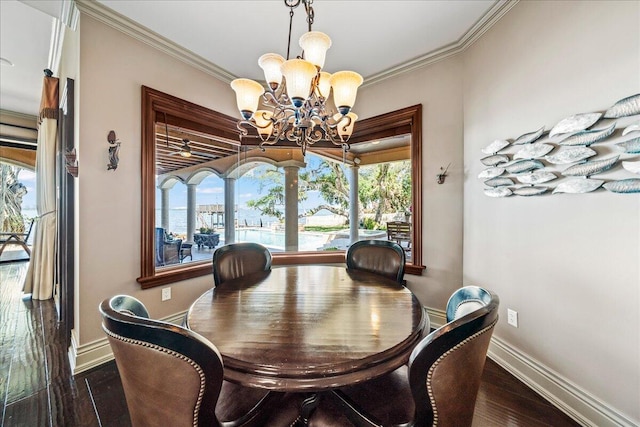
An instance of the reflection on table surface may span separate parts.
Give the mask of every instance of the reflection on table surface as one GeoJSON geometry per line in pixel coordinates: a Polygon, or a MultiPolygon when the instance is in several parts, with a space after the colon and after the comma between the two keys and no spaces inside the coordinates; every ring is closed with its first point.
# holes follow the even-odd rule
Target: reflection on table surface
{"type": "Polygon", "coordinates": [[[248,385],[279,390],[322,390],[361,381],[390,371],[405,363],[412,348],[419,338],[426,321],[420,302],[409,290],[388,279],[370,273],[350,271],[338,266],[301,265],[275,268],[270,272],[254,274],[228,282],[203,294],[188,311],[188,327],[212,341],[223,355],[226,379],[248,385]]]}

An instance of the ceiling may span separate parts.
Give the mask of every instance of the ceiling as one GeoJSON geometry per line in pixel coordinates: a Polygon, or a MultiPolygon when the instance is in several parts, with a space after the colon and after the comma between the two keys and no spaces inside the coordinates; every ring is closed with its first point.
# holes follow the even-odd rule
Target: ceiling
{"type": "MultiPolygon", "coordinates": [[[[505,4],[505,0],[355,1],[317,0],[312,3],[316,15],[313,29],[327,33],[334,43],[328,52],[325,67],[327,71],[353,70],[363,75],[366,83],[417,63],[424,58],[460,47],[461,42],[479,32],[483,22],[505,4]]],[[[191,0],[99,0],[90,7],[105,7],[146,28],[223,70],[230,76],[264,79],[256,61],[262,53],[273,52],[286,56],[289,10],[282,0],[195,1],[191,0]]],[[[44,67],[49,69],[56,35],[54,17],[64,22],[63,17],[71,4],[70,0],[0,0],[0,57],[10,60],[14,65],[0,65],[0,109],[37,115],[44,67]]],[[[306,31],[304,6],[294,9],[291,51],[291,57],[301,54],[296,40],[306,31]]]]}

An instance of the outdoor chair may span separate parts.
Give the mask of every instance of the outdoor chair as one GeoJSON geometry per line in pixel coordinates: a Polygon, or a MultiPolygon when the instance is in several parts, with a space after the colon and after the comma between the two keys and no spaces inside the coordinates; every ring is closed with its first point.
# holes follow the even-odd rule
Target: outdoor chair
{"type": "Polygon", "coordinates": [[[213,255],[213,267],[214,285],[218,286],[224,282],[242,276],[261,271],[267,271],[271,270],[272,257],[270,251],[265,247],[257,243],[247,242],[229,244],[221,247],[216,250],[213,255]]]}
{"type": "Polygon", "coordinates": [[[30,257],[31,251],[27,243],[33,228],[35,220],[32,219],[30,224],[26,233],[14,232],[4,232],[0,233],[0,256],[5,248],[7,246],[11,244],[20,245],[30,257]]]}
{"type": "Polygon", "coordinates": [[[168,240],[166,236],[166,232],[164,228],[156,227],[155,236],[156,262],[155,261],[156,266],[163,266],[172,264],[176,264],[182,261],[181,254],[182,240],[178,239],[168,240]]]}
{"type": "Polygon", "coordinates": [[[362,240],[354,243],[349,247],[346,253],[346,263],[348,269],[361,270],[366,271],[385,276],[401,284],[404,284],[404,272],[406,260],[404,251],[400,245],[393,241],[379,240],[362,240]]]}
{"type": "Polygon", "coordinates": [[[492,332],[498,319],[499,297],[480,287],[468,286],[460,289],[451,296],[447,305],[447,323],[425,337],[414,349],[409,359],[409,363],[390,374],[369,381],[332,392],[332,401],[324,411],[321,404],[311,418],[322,425],[335,425],[338,421],[331,407],[337,404],[353,424],[359,427],[402,425],[429,426],[472,426],[475,404],[492,332]]]}
{"type": "Polygon", "coordinates": [[[387,236],[388,240],[394,241],[400,245],[407,252],[411,251],[412,236],[411,231],[411,223],[407,222],[399,221],[392,221],[387,223],[387,236]],[[405,247],[402,243],[406,243],[405,247]]]}
{"type": "Polygon", "coordinates": [[[271,407],[281,395],[254,388],[248,388],[223,381],[223,361],[216,347],[203,337],[185,328],[161,321],[149,319],[147,310],[141,302],[130,296],[121,295],[103,301],[99,308],[103,321],[102,325],[113,351],[124,391],[132,426],[220,426],[224,427],[243,426],[264,426],[264,419],[270,412],[263,410],[271,407]]]}
{"type": "Polygon", "coordinates": [[[180,252],[180,260],[181,264],[183,262],[185,258],[189,257],[191,261],[193,260],[192,249],[193,244],[191,243],[184,243],[184,241],[181,245],[180,252]]]}

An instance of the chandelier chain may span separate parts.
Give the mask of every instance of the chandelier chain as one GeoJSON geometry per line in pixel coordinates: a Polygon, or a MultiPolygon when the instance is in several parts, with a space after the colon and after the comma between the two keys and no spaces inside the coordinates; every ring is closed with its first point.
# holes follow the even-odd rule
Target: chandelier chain
{"type": "Polygon", "coordinates": [[[314,10],[312,6],[313,0],[303,0],[305,7],[307,15],[308,31],[312,31],[312,25],[314,22],[314,16],[315,18],[314,10]]]}
{"type": "Polygon", "coordinates": [[[291,7],[289,15],[290,15],[290,20],[288,36],[287,55],[286,58],[288,61],[290,57],[291,34],[292,34],[292,25],[294,13],[293,7],[291,7]]]}

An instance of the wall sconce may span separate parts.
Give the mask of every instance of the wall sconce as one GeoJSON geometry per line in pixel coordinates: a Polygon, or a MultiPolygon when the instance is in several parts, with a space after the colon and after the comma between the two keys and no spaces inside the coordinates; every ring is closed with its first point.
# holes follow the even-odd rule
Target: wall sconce
{"type": "Polygon", "coordinates": [[[445,177],[446,179],[448,169],[451,163],[449,163],[449,164],[443,171],[443,167],[440,167],[441,173],[437,175],[437,183],[439,184],[443,184],[445,181],[445,177]]]}
{"type": "Polygon", "coordinates": [[[75,148],[65,154],[65,168],[67,172],[71,175],[76,178],[78,177],[78,165],[76,152],[75,148]]]}
{"type": "Polygon", "coordinates": [[[108,153],[109,155],[109,163],[107,166],[107,170],[114,170],[118,168],[119,159],[120,141],[116,137],[115,131],[111,130],[108,135],[107,138],[109,145],[108,153]]]}

